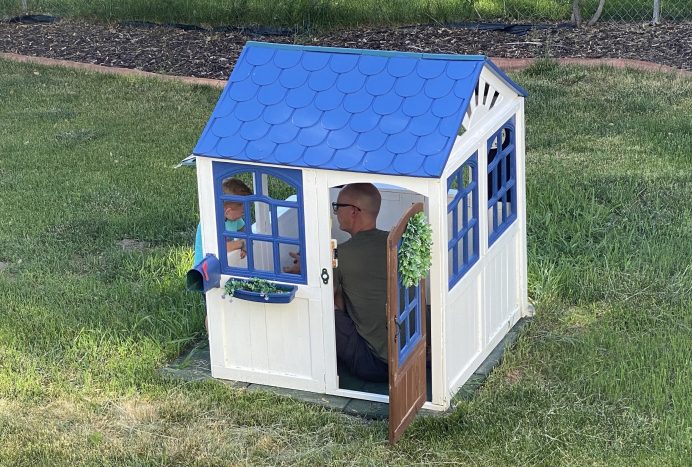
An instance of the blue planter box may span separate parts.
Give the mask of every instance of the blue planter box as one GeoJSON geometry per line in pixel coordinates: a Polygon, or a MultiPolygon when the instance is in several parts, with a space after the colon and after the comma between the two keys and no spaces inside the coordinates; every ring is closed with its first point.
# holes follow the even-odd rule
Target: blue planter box
{"type": "Polygon", "coordinates": [[[234,290],[233,297],[244,300],[263,303],[290,303],[295,296],[297,288],[296,286],[281,285],[277,285],[278,288],[282,290],[282,292],[278,292],[265,294],[258,292],[249,291],[240,289],[234,290]]]}

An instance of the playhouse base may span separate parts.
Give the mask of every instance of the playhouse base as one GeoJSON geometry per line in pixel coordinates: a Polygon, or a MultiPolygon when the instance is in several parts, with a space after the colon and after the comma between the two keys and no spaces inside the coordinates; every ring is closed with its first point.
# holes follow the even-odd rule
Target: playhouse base
{"type": "MultiPolygon", "coordinates": [[[[278,395],[292,397],[302,401],[319,405],[329,409],[370,419],[384,419],[388,417],[388,404],[351,398],[250,383],[218,379],[223,383],[235,388],[251,391],[267,391],[278,395]]],[[[212,379],[210,357],[208,342],[203,340],[160,370],[166,375],[187,381],[196,381],[212,379]]],[[[471,398],[486,379],[492,370],[500,363],[505,350],[512,346],[517,339],[522,328],[532,318],[521,318],[512,328],[460,389],[454,400],[467,400],[471,398]]],[[[352,377],[343,382],[351,387],[346,388],[358,391],[370,391],[378,393],[386,393],[387,384],[366,383],[352,377]]],[[[424,405],[421,413],[431,415],[435,414],[440,415],[439,411],[426,410],[424,405]]],[[[453,409],[456,404],[452,404],[449,410],[453,409]]]]}

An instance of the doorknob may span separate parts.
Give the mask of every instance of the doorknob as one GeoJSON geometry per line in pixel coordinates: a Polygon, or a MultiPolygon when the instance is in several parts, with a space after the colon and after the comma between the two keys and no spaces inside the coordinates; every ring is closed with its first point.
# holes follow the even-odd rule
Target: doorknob
{"type": "Polygon", "coordinates": [[[321,272],[321,276],[320,276],[323,282],[324,285],[328,284],[330,276],[326,268],[323,268],[321,272]]]}

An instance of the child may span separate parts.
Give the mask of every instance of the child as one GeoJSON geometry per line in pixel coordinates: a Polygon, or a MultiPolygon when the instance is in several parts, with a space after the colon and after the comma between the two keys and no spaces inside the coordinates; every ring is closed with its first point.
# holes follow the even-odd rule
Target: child
{"type": "MultiPolygon", "coordinates": [[[[245,223],[243,218],[244,212],[243,203],[225,201],[224,206],[225,230],[233,232],[241,231],[244,227],[245,223]]],[[[245,183],[238,179],[230,178],[223,181],[222,186],[222,190],[224,194],[232,194],[245,196],[252,194],[251,190],[245,183]]],[[[195,246],[195,250],[193,266],[201,262],[204,257],[202,247],[202,239],[201,224],[198,224],[196,231],[195,246]]],[[[227,253],[240,249],[242,258],[246,257],[245,244],[245,240],[226,240],[227,253]]]]}
{"type": "MultiPolygon", "coordinates": [[[[244,214],[244,206],[242,202],[224,201],[225,231],[234,232],[242,231],[245,225],[244,214]]],[[[234,178],[228,178],[222,182],[222,189],[224,194],[229,194],[245,196],[253,194],[251,190],[245,183],[238,179],[234,178]]],[[[226,246],[227,253],[240,249],[240,259],[245,258],[246,254],[245,241],[241,239],[226,239],[226,246]]]]}
{"type": "MultiPolygon", "coordinates": [[[[240,231],[244,228],[245,224],[243,217],[244,213],[244,203],[225,201],[224,206],[225,230],[232,232],[240,231]]],[[[222,190],[224,194],[230,194],[246,196],[252,194],[251,190],[245,183],[238,179],[230,178],[223,181],[222,186],[222,190]]],[[[198,224],[196,232],[195,247],[194,266],[203,260],[201,224],[198,224]]],[[[227,253],[240,249],[240,255],[241,259],[246,256],[245,241],[241,239],[237,240],[226,239],[226,245],[227,253]]],[[[208,316],[205,316],[205,329],[208,333],[208,316]]]]}

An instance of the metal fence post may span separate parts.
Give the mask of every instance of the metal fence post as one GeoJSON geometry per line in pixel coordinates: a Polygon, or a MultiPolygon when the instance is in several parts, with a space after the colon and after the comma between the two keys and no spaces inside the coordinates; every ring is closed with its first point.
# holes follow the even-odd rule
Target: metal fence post
{"type": "Polygon", "coordinates": [[[654,0],[653,3],[653,16],[652,23],[657,25],[660,21],[660,0],[654,0]]]}

